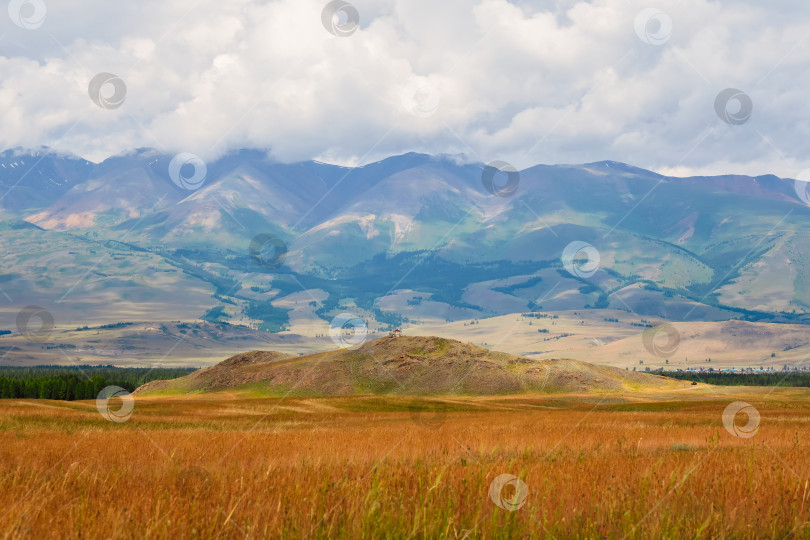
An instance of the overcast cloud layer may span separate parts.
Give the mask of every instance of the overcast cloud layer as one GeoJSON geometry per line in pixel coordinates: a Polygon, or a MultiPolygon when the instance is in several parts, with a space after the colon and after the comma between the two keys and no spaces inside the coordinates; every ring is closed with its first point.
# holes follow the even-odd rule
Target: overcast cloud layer
{"type": "Polygon", "coordinates": [[[209,160],[237,147],[267,148],[281,162],[312,159],[353,165],[408,151],[462,154],[475,161],[505,160],[520,168],[539,163],[578,163],[610,158],[666,173],[773,173],[790,178],[809,168],[810,3],[805,0],[712,2],[703,0],[652,2],[625,0],[568,1],[444,0],[354,0],[361,27],[346,37],[330,34],[322,20],[325,1],[143,0],[138,2],[11,0],[8,15],[0,11],[0,146],[36,148],[43,145],[97,160],[139,147],[154,147],[169,152],[191,151],[209,160]],[[87,89],[97,73],[113,73],[125,83],[126,93],[120,106],[111,84],[103,85],[95,103],[87,89]],[[718,94],[730,87],[744,92],[719,112],[714,105],[718,94]],[[749,117],[745,95],[754,107],[749,117]]]}

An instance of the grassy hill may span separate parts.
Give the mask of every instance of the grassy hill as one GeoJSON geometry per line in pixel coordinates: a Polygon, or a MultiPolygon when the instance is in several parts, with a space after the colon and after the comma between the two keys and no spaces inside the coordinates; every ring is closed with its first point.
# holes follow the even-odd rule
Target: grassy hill
{"type": "Polygon", "coordinates": [[[175,380],[151,382],[138,389],[139,394],[180,394],[237,390],[266,395],[339,396],[367,394],[428,395],[491,395],[530,392],[552,392],[631,391],[646,389],[687,387],[687,383],[677,382],[653,375],[591,364],[575,360],[537,360],[489,350],[453,340],[430,336],[424,337],[387,337],[368,342],[356,350],[345,349],[303,356],[290,356],[279,352],[255,351],[232,357],[216,365],[175,380]]]}

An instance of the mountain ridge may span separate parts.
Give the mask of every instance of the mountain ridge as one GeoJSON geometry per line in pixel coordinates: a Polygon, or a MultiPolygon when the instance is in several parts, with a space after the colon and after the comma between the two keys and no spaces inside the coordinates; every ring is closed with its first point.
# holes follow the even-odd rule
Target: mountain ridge
{"type": "Polygon", "coordinates": [[[172,157],[147,148],[94,165],[46,153],[27,157],[7,151],[5,184],[17,186],[4,198],[7,262],[0,270],[0,286],[45,306],[61,320],[108,317],[107,322],[164,319],[166,310],[183,320],[235,324],[268,331],[316,335],[320,326],[346,310],[365,320],[375,332],[411,321],[439,322],[524,312],[614,308],[639,316],[681,320],[746,318],[804,323],[810,320],[810,276],[806,271],[810,242],[804,233],[810,221],[810,209],[797,196],[790,182],[770,175],[674,178],[609,160],[577,165],[536,165],[520,171],[517,189],[507,196],[484,185],[482,163],[459,163],[458,157],[408,153],[356,168],[310,162],[283,165],[258,149],[233,152],[207,165],[207,180],[192,192],[175,185],[167,173],[172,157]],[[571,245],[590,245],[597,257],[593,274],[581,275],[565,266],[562,253],[571,245]],[[284,250],[282,260],[267,265],[250,250],[253,240],[275,236],[284,250]],[[24,168],[40,161],[67,176],[46,190],[39,185],[49,180],[24,168]],[[107,302],[112,294],[123,294],[125,308],[107,302]],[[20,218],[33,225],[19,228],[20,218]]]}

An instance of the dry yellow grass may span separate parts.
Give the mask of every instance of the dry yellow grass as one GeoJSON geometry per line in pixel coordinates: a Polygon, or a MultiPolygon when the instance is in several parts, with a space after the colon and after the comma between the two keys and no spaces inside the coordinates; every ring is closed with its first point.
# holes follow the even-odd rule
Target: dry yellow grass
{"type": "Polygon", "coordinates": [[[623,398],[565,395],[443,399],[367,397],[280,400],[228,394],[189,398],[138,398],[133,416],[123,424],[103,420],[93,403],[0,401],[0,527],[5,537],[158,538],[306,538],[567,537],[614,538],[807,537],[810,500],[807,428],[810,411],[807,392],[795,390],[739,389],[701,390],[623,398]],[[753,404],[761,413],[760,431],[751,439],[734,438],[723,426],[722,413],[727,404],[740,399],[753,404]],[[487,494],[493,478],[505,472],[519,476],[529,488],[525,506],[512,513],[498,508],[487,494]]]}

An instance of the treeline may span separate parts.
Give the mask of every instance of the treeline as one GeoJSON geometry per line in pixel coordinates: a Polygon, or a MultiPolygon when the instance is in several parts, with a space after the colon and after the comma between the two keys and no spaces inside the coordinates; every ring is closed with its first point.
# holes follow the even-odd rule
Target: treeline
{"type": "Polygon", "coordinates": [[[141,385],[153,380],[173,379],[189,374],[195,368],[118,368],[111,366],[37,366],[29,368],[5,367],[0,368],[0,398],[6,399],[13,398],[72,400],[96,399],[101,389],[112,385],[121,387],[131,392],[141,385]]]}
{"type": "Polygon", "coordinates": [[[671,372],[663,371],[661,375],[681,380],[701,382],[709,384],[729,386],[777,386],[800,387],[810,387],[810,372],[787,372],[783,371],[752,373],[706,372],[701,373],[687,372],[671,372]]]}

